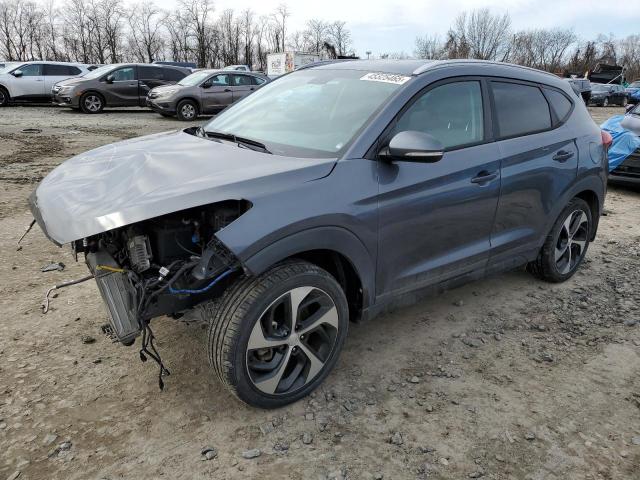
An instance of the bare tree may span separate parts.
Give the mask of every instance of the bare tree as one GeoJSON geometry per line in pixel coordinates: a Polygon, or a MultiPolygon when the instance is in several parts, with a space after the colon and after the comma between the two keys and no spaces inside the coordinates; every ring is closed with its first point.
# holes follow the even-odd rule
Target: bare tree
{"type": "Polygon", "coordinates": [[[328,40],[335,48],[338,56],[344,56],[349,55],[352,43],[351,38],[351,32],[346,27],[346,22],[342,21],[334,21],[328,25],[328,40]]]}
{"type": "Polygon", "coordinates": [[[130,28],[128,41],[134,58],[139,61],[151,63],[159,57],[164,45],[163,37],[161,27],[162,23],[161,13],[158,7],[150,0],[146,0],[142,3],[131,7],[128,12],[128,20],[130,28]]]}
{"type": "Polygon", "coordinates": [[[456,17],[454,25],[449,31],[446,46],[450,57],[458,58],[465,57],[488,60],[503,60],[508,52],[509,41],[511,36],[510,29],[511,21],[508,14],[498,15],[493,15],[490,10],[486,9],[473,10],[470,14],[465,11],[456,17]]]}
{"type": "Polygon", "coordinates": [[[324,47],[324,43],[328,41],[329,26],[324,20],[312,19],[306,22],[306,28],[304,32],[306,50],[314,53],[321,52],[324,47]]]}
{"type": "Polygon", "coordinates": [[[285,51],[286,35],[286,23],[291,14],[289,9],[286,3],[281,3],[276,9],[272,15],[276,26],[275,30],[274,35],[279,41],[276,47],[276,51],[285,51]]]}
{"type": "Polygon", "coordinates": [[[446,53],[444,44],[438,35],[425,35],[425,36],[416,38],[416,43],[414,53],[415,57],[426,59],[441,59],[446,58],[446,53]]]}

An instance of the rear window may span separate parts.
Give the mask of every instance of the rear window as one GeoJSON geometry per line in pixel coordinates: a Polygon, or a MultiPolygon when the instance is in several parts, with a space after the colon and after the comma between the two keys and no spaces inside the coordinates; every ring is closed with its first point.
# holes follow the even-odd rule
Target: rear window
{"type": "Polygon", "coordinates": [[[527,85],[504,82],[491,82],[497,116],[497,121],[500,137],[504,138],[525,135],[549,129],[551,128],[551,116],[548,104],[541,90],[537,87],[527,85]]]}
{"type": "Polygon", "coordinates": [[[572,103],[565,95],[558,91],[550,89],[545,88],[545,94],[559,122],[563,122],[567,117],[571,111],[572,103]]]}
{"type": "Polygon", "coordinates": [[[187,76],[183,71],[177,69],[171,68],[165,68],[163,69],[164,73],[164,79],[170,81],[176,81],[176,82],[181,80],[187,76]]]}

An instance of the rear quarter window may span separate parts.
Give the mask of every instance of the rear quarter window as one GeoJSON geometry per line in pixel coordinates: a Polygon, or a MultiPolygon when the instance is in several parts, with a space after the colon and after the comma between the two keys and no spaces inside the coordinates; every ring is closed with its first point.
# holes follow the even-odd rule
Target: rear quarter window
{"type": "Polygon", "coordinates": [[[185,73],[180,70],[171,68],[165,68],[164,71],[164,79],[170,81],[178,81],[183,79],[186,75],[185,73]]]}
{"type": "Polygon", "coordinates": [[[526,135],[550,129],[552,124],[549,106],[540,88],[535,86],[506,82],[492,81],[491,85],[494,98],[499,136],[505,138],[526,135]]]}
{"type": "Polygon", "coordinates": [[[571,101],[563,94],[561,92],[554,90],[545,88],[544,92],[552,109],[553,109],[557,119],[558,123],[565,121],[571,111],[572,105],[571,101]]]}

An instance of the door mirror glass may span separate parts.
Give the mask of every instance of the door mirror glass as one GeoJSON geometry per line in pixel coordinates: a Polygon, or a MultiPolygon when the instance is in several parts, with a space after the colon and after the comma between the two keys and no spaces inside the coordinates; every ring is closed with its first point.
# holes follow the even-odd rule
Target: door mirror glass
{"type": "Polygon", "coordinates": [[[23,74],[22,70],[19,69],[12,72],[13,76],[18,78],[23,76],[23,74]]]}
{"type": "Polygon", "coordinates": [[[444,156],[444,147],[441,142],[431,135],[424,132],[414,131],[408,131],[398,132],[391,140],[388,147],[383,151],[382,156],[387,157],[393,160],[401,161],[431,163],[439,161],[444,156]]]}
{"type": "Polygon", "coordinates": [[[211,87],[212,85],[212,81],[213,80],[209,79],[202,83],[201,88],[207,89],[211,87]]]}
{"type": "Polygon", "coordinates": [[[114,82],[114,76],[113,74],[109,74],[105,79],[106,83],[108,83],[110,84],[114,82]]]}

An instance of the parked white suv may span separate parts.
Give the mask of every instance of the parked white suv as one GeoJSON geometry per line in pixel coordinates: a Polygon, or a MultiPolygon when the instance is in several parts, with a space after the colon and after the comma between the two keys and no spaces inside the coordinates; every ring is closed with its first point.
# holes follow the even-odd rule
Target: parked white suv
{"type": "Polygon", "coordinates": [[[73,77],[81,76],[89,72],[92,66],[75,63],[40,61],[32,61],[30,62],[8,62],[0,71],[0,107],[4,106],[13,101],[31,101],[48,102],[53,97],[51,92],[53,85],[60,81],[73,77]]]}

